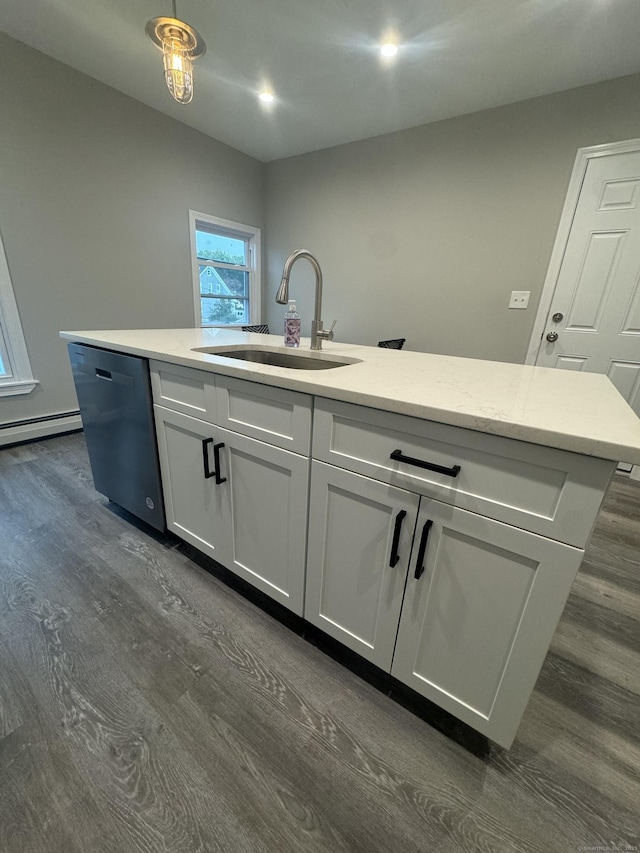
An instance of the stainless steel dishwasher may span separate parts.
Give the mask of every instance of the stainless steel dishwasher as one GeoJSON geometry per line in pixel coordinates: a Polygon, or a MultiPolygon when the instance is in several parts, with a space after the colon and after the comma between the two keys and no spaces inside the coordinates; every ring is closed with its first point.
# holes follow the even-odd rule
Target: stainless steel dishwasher
{"type": "Polygon", "coordinates": [[[113,352],[82,344],[70,343],[68,348],[84,431],[96,490],[157,529],[165,531],[165,521],[148,363],[147,359],[113,352]]]}

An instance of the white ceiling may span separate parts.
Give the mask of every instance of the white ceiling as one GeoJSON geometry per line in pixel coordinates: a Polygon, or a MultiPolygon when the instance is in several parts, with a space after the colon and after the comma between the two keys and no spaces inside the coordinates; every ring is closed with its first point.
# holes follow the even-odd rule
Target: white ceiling
{"type": "Polygon", "coordinates": [[[207,54],[195,63],[195,96],[191,105],[177,105],[164,86],[161,55],[143,32],[149,17],[173,14],[168,0],[0,0],[0,30],[174,118],[263,161],[272,160],[640,71],[640,0],[225,0],[178,0],[177,15],[200,31],[207,44],[207,54]],[[395,31],[403,45],[395,61],[385,67],[376,48],[389,31],[395,31]],[[266,109],[255,96],[266,85],[278,96],[274,105],[266,109]]]}

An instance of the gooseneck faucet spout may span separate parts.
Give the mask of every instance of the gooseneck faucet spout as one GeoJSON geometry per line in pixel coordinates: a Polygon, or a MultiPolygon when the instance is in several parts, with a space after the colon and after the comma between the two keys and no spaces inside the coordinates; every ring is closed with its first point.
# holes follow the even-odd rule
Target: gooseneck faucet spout
{"type": "Polygon", "coordinates": [[[311,332],[311,350],[320,350],[322,346],[322,340],[333,340],[333,327],[329,330],[324,330],[321,317],[322,305],[322,274],[320,266],[316,258],[307,249],[297,249],[289,255],[284,264],[281,282],[276,295],[276,303],[285,304],[289,301],[289,280],[292,267],[299,258],[306,258],[314,269],[315,275],[315,309],[311,332]]]}

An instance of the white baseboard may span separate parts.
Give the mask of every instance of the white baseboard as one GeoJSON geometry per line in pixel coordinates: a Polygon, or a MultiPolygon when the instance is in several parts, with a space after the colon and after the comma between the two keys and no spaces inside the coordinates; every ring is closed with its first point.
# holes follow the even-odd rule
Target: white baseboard
{"type": "Polygon", "coordinates": [[[0,425],[0,446],[2,446],[82,429],[82,421],[79,413],[60,413],[60,414],[0,425]]]}

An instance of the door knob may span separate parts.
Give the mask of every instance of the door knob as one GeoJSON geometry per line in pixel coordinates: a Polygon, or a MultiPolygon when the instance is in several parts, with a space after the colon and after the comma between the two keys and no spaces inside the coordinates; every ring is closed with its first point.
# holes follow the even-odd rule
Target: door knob
{"type": "Polygon", "coordinates": [[[555,332],[549,332],[546,336],[547,341],[551,342],[555,342],[558,338],[558,334],[555,332]]]}
{"type": "Polygon", "coordinates": [[[562,321],[563,319],[563,314],[559,312],[553,314],[552,318],[553,322],[558,323],[562,321]]]}

